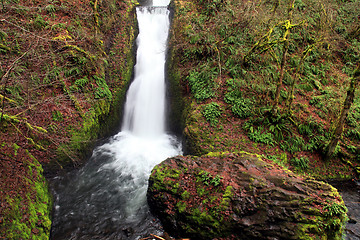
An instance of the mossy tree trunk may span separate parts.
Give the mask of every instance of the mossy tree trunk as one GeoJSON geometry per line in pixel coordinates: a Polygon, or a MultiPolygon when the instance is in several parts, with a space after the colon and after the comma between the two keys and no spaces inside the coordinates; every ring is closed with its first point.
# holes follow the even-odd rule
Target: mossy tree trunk
{"type": "MultiPolygon", "coordinates": [[[[287,28],[285,33],[284,36],[284,46],[280,68],[279,79],[278,79],[276,91],[274,103],[271,111],[272,115],[276,115],[278,111],[278,107],[279,103],[281,89],[284,76],[285,67],[286,63],[287,54],[289,46],[289,39],[287,38],[290,33],[290,28],[287,28]]],[[[289,25],[290,25],[290,22],[284,24],[289,25]]]]}
{"type": "Polygon", "coordinates": [[[329,144],[328,144],[325,155],[325,159],[326,161],[330,160],[333,156],[338,143],[342,135],[345,121],[347,117],[349,111],[354,101],[355,93],[356,89],[359,84],[360,80],[360,63],[358,63],[357,68],[356,68],[350,81],[350,85],[348,89],[346,98],[343,105],[343,108],[337,121],[335,129],[329,144]]]}
{"type": "Polygon", "coordinates": [[[280,65],[279,79],[278,80],[277,85],[274,102],[271,111],[272,116],[277,115],[280,96],[281,90],[283,83],[285,67],[286,67],[287,55],[289,47],[289,37],[291,29],[291,28],[295,26],[291,23],[292,21],[292,15],[294,8],[295,0],[291,0],[290,5],[288,12],[288,18],[290,19],[285,21],[283,27],[285,31],[283,38],[283,50],[282,57],[280,65]]]}

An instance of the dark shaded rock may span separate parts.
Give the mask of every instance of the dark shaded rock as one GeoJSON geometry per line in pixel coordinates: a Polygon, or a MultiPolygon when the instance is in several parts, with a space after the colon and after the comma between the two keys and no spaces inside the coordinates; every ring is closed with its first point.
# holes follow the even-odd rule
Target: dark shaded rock
{"type": "Polygon", "coordinates": [[[341,239],[344,224],[346,220],[346,208],[337,190],[328,184],[314,180],[301,178],[293,173],[265,160],[258,156],[245,153],[211,153],[203,157],[185,156],[179,156],[165,160],[154,168],[149,180],[148,197],[148,203],[153,213],[157,215],[164,225],[165,229],[177,236],[188,237],[195,239],[334,239],[341,239]]]}

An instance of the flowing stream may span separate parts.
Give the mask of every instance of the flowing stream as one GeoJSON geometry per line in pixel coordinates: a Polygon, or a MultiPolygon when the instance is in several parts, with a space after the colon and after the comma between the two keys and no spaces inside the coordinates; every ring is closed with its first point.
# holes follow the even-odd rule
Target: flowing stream
{"type": "Polygon", "coordinates": [[[166,133],[165,124],[165,110],[166,106],[165,97],[165,56],[169,27],[169,11],[167,7],[169,0],[154,0],[152,6],[141,6],[136,9],[139,27],[139,34],[137,38],[137,60],[134,68],[135,74],[134,80],[130,86],[127,95],[122,130],[105,143],[94,150],[92,156],[84,167],[76,172],[54,179],[52,186],[55,198],[54,203],[55,207],[51,235],[51,239],[137,239],[150,233],[159,234],[162,230],[158,220],[151,215],[146,200],[146,193],[149,175],[154,166],[169,157],[181,154],[181,145],[174,137],[166,133]]]}

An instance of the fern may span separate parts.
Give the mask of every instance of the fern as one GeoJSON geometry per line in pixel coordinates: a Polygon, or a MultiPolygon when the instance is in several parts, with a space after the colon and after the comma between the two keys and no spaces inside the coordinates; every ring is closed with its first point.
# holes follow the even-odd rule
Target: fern
{"type": "Polygon", "coordinates": [[[218,118],[219,117],[221,116],[221,112],[220,107],[217,103],[213,102],[212,102],[208,104],[203,108],[202,113],[206,120],[213,126],[217,125],[219,121],[218,118]]]}
{"type": "Polygon", "coordinates": [[[57,11],[56,10],[56,9],[54,5],[52,4],[50,4],[46,6],[45,9],[47,12],[47,13],[52,14],[57,11]]]}
{"type": "Polygon", "coordinates": [[[322,123],[315,120],[310,116],[305,123],[300,124],[298,127],[298,129],[299,133],[305,136],[311,137],[315,135],[322,134],[324,134],[324,128],[322,123]]]}
{"type": "Polygon", "coordinates": [[[272,133],[264,131],[263,127],[258,127],[255,131],[252,126],[250,129],[250,132],[248,133],[248,137],[252,140],[259,143],[263,143],[269,145],[274,146],[275,141],[272,133]]]}
{"type": "Polygon", "coordinates": [[[65,71],[64,76],[65,74],[65,77],[75,76],[79,76],[81,73],[81,69],[78,67],[76,66],[69,69],[70,70],[65,71]]]}
{"type": "Polygon", "coordinates": [[[9,35],[5,32],[1,30],[0,31],[0,39],[1,41],[5,41],[5,40],[8,36],[9,35]]]}
{"type": "Polygon", "coordinates": [[[79,87],[80,88],[82,88],[88,84],[89,80],[86,75],[85,77],[78,79],[75,81],[75,85],[79,87]]]}
{"type": "Polygon", "coordinates": [[[279,141],[283,140],[287,135],[291,135],[290,128],[291,127],[290,124],[289,120],[280,116],[276,117],[270,117],[264,118],[264,123],[267,127],[268,126],[270,133],[271,131],[274,135],[276,140],[279,141]]]}
{"type": "Polygon", "coordinates": [[[305,149],[305,142],[303,138],[299,136],[291,136],[287,138],[287,140],[281,143],[280,144],[280,148],[285,151],[288,151],[289,153],[293,153],[301,151],[305,149]]]}
{"type": "Polygon", "coordinates": [[[205,184],[206,186],[212,185],[216,187],[220,185],[222,177],[218,175],[215,176],[215,177],[210,174],[209,172],[202,170],[199,173],[199,180],[205,184]]]}
{"type": "Polygon", "coordinates": [[[33,25],[35,29],[40,30],[41,30],[48,26],[49,22],[44,20],[44,19],[41,15],[37,15],[34,21],[33,20],[33,25]]]}
{"type": "Polygon", "coordinates": [[[95,98],[99,99],[102,98],[107,98],[112,99],[112,94],[104,78],[99,77],[95,75],[93,75],[93,77],[95,80],[98,87],[97,86],[96,90],[94,94],[95,94],[95,98]]]}
{"type": "Polygon", "coordinates": [[[15,99],[19,102],[23,102],[24,100],[22,96],[21,95],[22,91],[23,93],[23,87],[20,85],[15,85],[11,86],[7,86],[5,90],[6,90],[7,94],[8,94],[12,97],[11,98],[15,99]]]}
{"type": "Polygon", "coordinates": [[[360,121],[360,102],[358,99],[352,106],[349,112],[347,119],[347,123],[352,127],[357,127],[360,121]]]}
{"type": "Polygon", "coordinates": [[[59,122],[63,121],[63,116],[61,112],[56,110],[52,112],[52,119],[55,121],[59,122]]]}
{"type": "Polygon", "coordinates": [[[290,160],[292,161],[290,161],[293,166],[299,169],[304,170],[308,169],[308,167],[309,159],[305,157],[302,157],[298,158],[294,158],[290,160]]]}
{"type": "Polygon", "coordinates": [[[214,96],[214,90],[215,84],[214,80],[216,72],[216,68],[209,68],[205,63],[205,65],[199,68],[199,72],[194,70],[190,72],[188,77],[187,78],[188,81],[191,88],[192,93],[194,94],[194,98],[200,101],[211,98],[214,96]]]}
{"type": "Polygon", "coordinates": [[[345,136],[353,140],[360,140],[360,128],[358,127],[353,129],[348,129],[345,134],[345,136]]]}
{"type": "Polygon", "coordinates": [[[323,209],[325,212],[325,216],[329,218],[333,218],[333,217],[342,215],[347,213],[348,209],[343,205],[337,204],[338,203],[334,203],[331,205],[326,205],[323,209]]]}
{"type": "Polygon", "coordinates": [[[224,97],[225,102],[231,105],[231,109],[234,114],[240,118],[246,118],[251,116],[252,114],[252,110],[254,106],[254,103],[252,99],[247,98],[243,98],[242,95],[241,91],[239,91],[237,86],[235,80],[229,80],[226,84],[230,85],[229,92],[225,94],[225,99],[224,97]]]}
{"type": "Polygon", "coordinates": [[[327,140],[327,138],[325,136],[321,135],[315,135],[310,138],[308,143],[304,145],[304,150],[309,151],[314,151],[321,150],[324,146],[327,140]]]}

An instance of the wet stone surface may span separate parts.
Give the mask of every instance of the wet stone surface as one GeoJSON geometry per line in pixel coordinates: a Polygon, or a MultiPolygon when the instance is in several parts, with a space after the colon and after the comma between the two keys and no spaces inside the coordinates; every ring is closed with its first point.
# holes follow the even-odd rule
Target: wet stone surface
{"type": "Polygon", "coordinates": [[[343,199],[348,210],[348,216],[349,220],[346,226],[346,230],[345,231],[346,235],[345,240],[360,240],[360,182],[354,181],[348,181],[346,182],[331,182],[330,184],[337,188],[343,199]]]}

